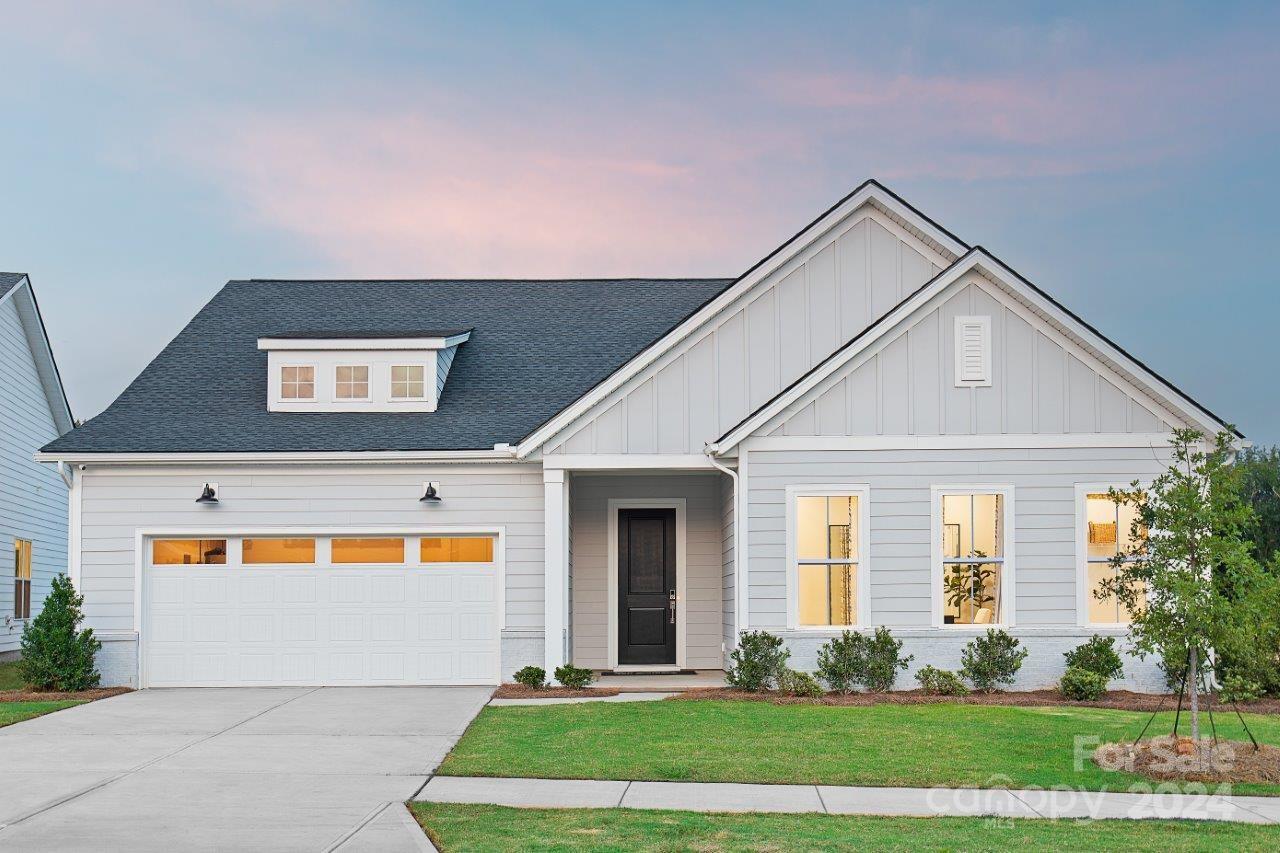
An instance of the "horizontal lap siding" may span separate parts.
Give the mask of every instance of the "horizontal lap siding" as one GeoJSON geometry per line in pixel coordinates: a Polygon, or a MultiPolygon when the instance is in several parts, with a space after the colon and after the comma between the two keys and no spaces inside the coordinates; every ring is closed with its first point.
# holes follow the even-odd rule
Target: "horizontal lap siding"
{"type": "Polygon", "coordinates": [[[422,466],[377,465],[369,466],[274,468],[233,467],[197,470],[88,468],[82,479],[82,576],[87,624],[100,631],[134,630],[135,535],[139,529],[180,527],[199,528],[299,527],[320,529],[399,526],[411,529],[456,526],[501,526],[506,528],[506,629],[541,632],[543,624],[543,562],[542,475],[539,467],[526,465],[422,466]],[[221,503],[214,508],[193,503],[205,480],[219,483],[221,503]],[[428,508],[418,501],[424,480],[441,481],[442,503],[428,508]]]}
{"type": "Polygon", "coordinates": [[[749,451],[749,499],[750,610],[752,628],[783,629],[786,625],[786,553],[785,490],[788,485],[866,483],[871,486],[869,545],[872,623],[896,626],[931,627],[931,589],[937,572],[931,564],[931,486],[953,484],[1013,484],[1017,625],[1076,625],[1075,484],[1148,480],[1165,467],[1151,448],[1038,449],[905,451],[749,451]]]}

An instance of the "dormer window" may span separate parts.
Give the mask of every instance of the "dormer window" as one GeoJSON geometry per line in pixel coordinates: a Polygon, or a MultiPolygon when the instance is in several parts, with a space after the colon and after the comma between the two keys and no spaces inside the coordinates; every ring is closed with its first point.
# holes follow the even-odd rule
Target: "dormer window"
{"type": "Polygon", "coordinates": [[[416,400],[425,398],[425,369],[423,365],[392,365],[391,370],[391,398],[399,400],[416,400]]]}
{"type": "Polygon", "coordinates": [[[336,367],[335,380],[335,398],[341,400],[366,400],[370,398],[369,383],[369,367],[365,365],[341,365],[336,367]]]}
{"type": "Polygon", "coordinates": [[[435,412],[459,347],[470,338],[470,330],[464,329],[411,335],[380,335],[375,332],[352,337],[341,333],[290,334],[259,338],[258,348],[267,352],[268,388],[268,411],[286,412],[435,412]]]}

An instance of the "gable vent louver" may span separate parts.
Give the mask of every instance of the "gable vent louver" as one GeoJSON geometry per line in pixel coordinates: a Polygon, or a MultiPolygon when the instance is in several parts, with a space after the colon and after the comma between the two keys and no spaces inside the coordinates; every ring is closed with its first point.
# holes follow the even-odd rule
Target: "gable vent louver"
{"type": "Polygon", "coordinates": [[[984,386],[991,384],[991,318],[987,316],[957,316],[955,320],[955,384],[959,387],[979,385],[984,386]]]}

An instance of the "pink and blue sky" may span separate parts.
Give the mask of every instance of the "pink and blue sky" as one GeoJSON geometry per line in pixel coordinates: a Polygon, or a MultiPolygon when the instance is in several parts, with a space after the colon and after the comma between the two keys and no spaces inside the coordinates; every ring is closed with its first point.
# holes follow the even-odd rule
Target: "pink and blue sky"
{"type": "Polygon", "coordinates": [[[77,417],[88,418],[108,404],[226,279],[249,277],[735,276],[866,177],[877,177],[968,242],[982,244],[1255,439],[1280,442],[1280,275],[1268,253],[1280,243],[1280,8],[1276,4],[666,3],[6,3],[0,69],[1,268],[31,273],[77,417]]]}

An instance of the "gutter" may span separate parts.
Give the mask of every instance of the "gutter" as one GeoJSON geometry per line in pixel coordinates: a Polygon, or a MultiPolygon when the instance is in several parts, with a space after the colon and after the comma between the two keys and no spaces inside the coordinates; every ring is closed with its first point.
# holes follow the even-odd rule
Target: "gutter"
{"type": "Polygon", "coordinates": [[[704,447],[704,453],[712,466],[730,477],[733,487],[734,523],[734,564],[735,602],[733,618],[733,647],[736,647],[740,634],[746,627],[747,621],[743,612],[744,602],[749,600],[745,594],[746,560],[745,509],[746,495],[737,470],[729,468],[717,459],[719,448],[717,444],[709,444],[704,447]]]}
{"type": "Polygon", "coordinates": [[[90,464],[120,465],[245,464],[285,463],[290,464],[373,464],[511,462],[520,461],[510,445],[500,444],[489,450],[423,451],[230,452],[226,453],[130,453],[37,451],[33,456],[37,462],[79,465],[90,464]]]}

